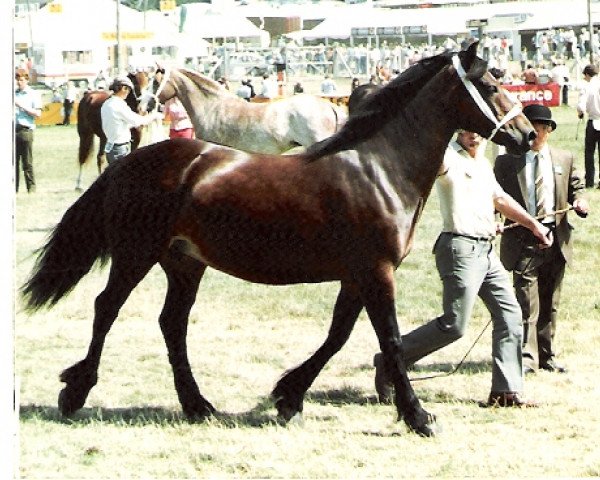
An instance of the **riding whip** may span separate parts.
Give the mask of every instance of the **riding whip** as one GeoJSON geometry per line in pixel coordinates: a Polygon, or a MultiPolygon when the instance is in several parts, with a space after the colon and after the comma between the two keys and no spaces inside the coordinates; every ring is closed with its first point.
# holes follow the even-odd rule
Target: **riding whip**
{"type": "MultiPolygon", "coordinates": [[[[536,220],[540,220],[550,215],[555,215],[565,213],[569,211],[574,209],[574,207],[570,205],[568,207],[550,212],[534,217],[536,220]]],[[[521,226],[521,224],[517,222],[504,226],[504,231],[510,229],[514,228],[518,226],[521,226]]]]}

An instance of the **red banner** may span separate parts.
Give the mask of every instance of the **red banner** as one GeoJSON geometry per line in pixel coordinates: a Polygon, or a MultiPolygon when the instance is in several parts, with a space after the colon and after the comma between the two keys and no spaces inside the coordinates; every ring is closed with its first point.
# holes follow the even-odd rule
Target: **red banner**
{"type": "Polygon", "coordinates": [[[525,106],[532,104],[542,104],[549,107],[558,106],[560,105],[560,88],[559,84],[552,82],[544,84],[507,85],[502,86],[511,92],[514,92],[521,103],[525,106]]]}

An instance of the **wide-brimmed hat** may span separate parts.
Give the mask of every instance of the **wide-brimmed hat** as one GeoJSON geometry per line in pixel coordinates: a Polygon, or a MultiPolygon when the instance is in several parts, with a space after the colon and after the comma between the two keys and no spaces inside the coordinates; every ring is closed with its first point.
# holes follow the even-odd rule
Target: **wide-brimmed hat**
{"type": "Polygon", "coordinates": [[[554,131],[557,127],[557,123],[552,119],[552,114],[550,108],[544,105],[538,104],[532,104],[523,108],[523,113],[530,122],[539,122],[547,124],[551,126],[554,131]]]}
{"type": "Polygon", "coordinates": [[[122,75],[117,75],[114,79],[111,85],[110,89],[114,91],[116,91],[119,86],[126,86],[130,88],[130,90],[134,90],[134,86],[131,80],[126,76],[122,75]]]}

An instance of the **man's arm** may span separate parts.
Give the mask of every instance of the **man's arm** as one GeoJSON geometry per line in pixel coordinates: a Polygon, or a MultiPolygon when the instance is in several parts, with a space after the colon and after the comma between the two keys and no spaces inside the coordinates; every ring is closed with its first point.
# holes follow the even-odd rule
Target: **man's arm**
{"type": "Polygon", "coordinates": [[[518,223],[532,232],[535,237],[539,239],[541,243],[540,247],[545,248],[549,247],[553,244],[553,239],[549,229],[543,225],[529,214],[519,203],[507,194],[505,193],[494,199],[494,205],[496,209],[507,218],[518,223]]]}

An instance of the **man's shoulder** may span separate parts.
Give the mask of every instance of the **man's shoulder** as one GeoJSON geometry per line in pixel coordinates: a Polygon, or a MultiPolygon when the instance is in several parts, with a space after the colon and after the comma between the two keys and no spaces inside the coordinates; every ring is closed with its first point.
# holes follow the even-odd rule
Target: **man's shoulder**
{"type": "Polygon", "coordinates": [[[551,158],[555,160],[571,160],[574,158],[574,154],[570,151],[550,146],[549,145],[549,150],[551,158]]]}

